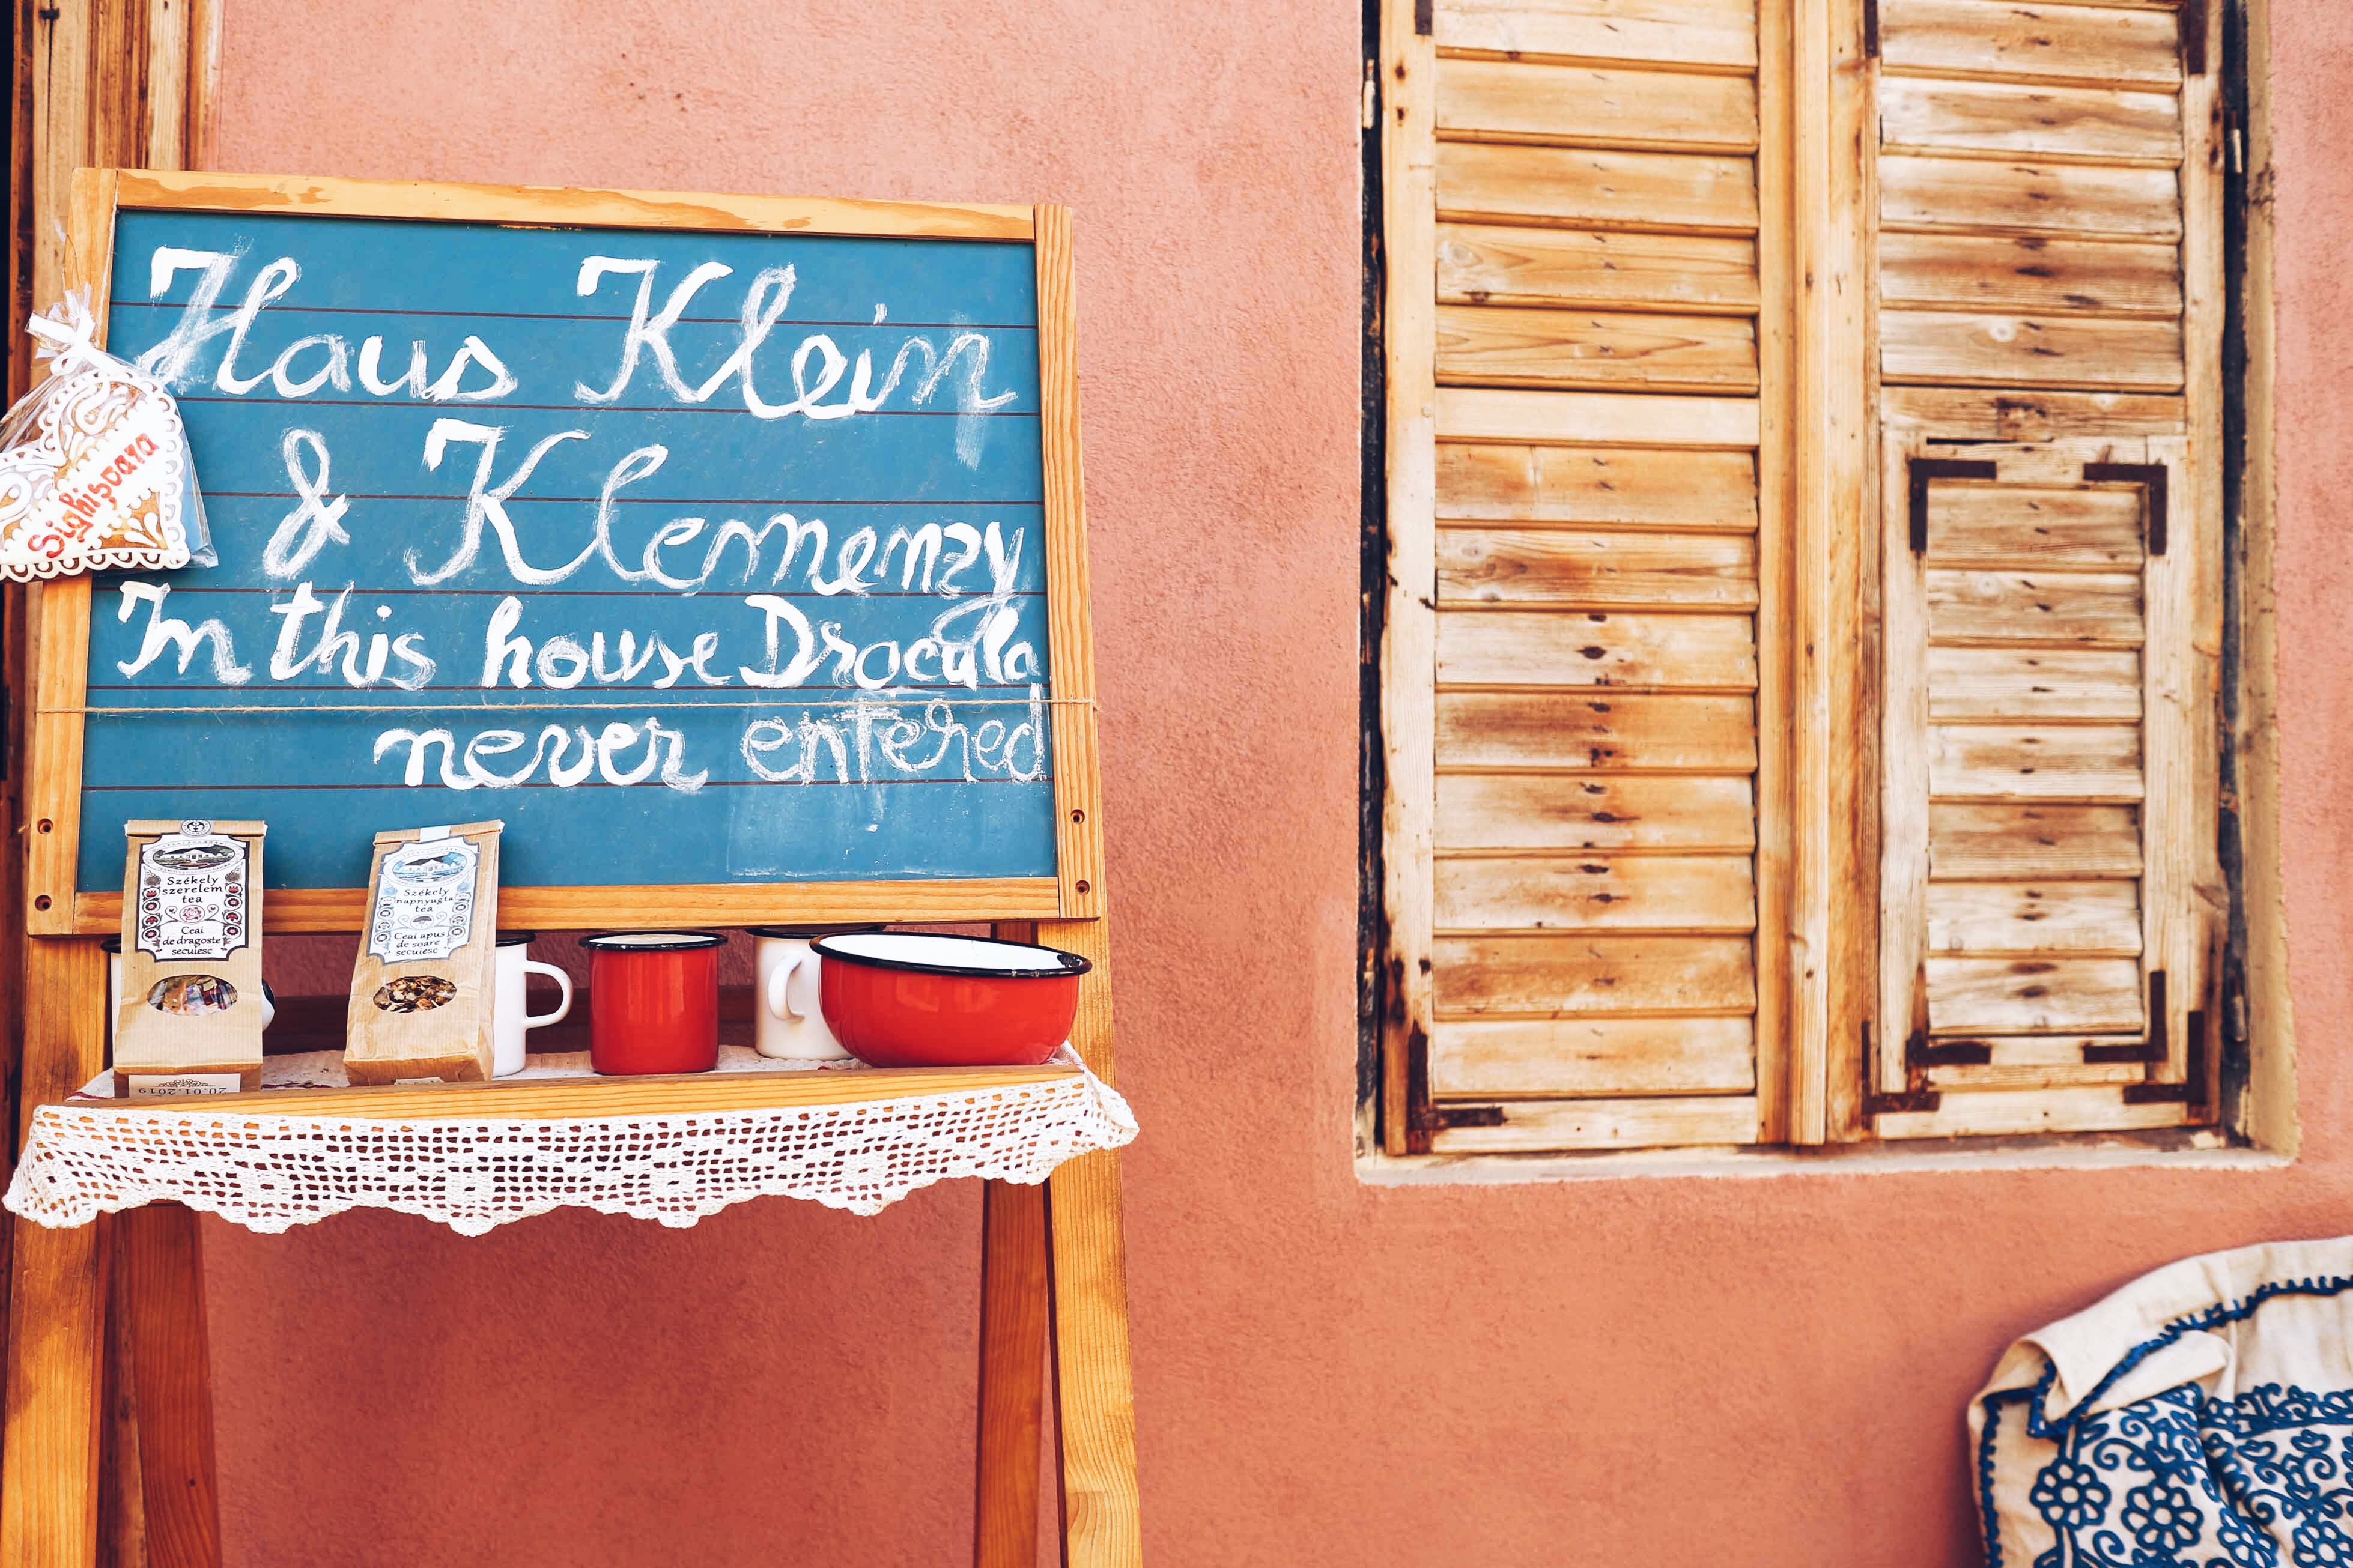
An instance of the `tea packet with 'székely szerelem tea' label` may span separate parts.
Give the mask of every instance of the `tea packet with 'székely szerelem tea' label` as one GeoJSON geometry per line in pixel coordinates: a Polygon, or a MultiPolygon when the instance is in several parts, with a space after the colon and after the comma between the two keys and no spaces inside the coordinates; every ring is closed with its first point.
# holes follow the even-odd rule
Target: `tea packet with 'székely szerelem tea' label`
{"type": "Polygon", "coordinates": [[[368,893],[368,913],[349,999],[344,1066],[352,1084],[384,1084],[406,1080],[478,1081],[492,1077],[495,937],[500,821],[383,832],[375,836],[368,893]]]}
{"type": "Polygon", "coordinates": [[[121,999],[115,1012],[112,1064],[117,1097],[230,1093],[259,1088],[263,1056],[264,999],[260,928],[265,825],[259,821],[135,820],[126,824],[121,999]]]}
{"type": "Polygon", "coordinates": [[[49,360],[52,374],[0,417],[0,576],[21,582],[110,570],[152,570],[216,564],[179,405],[159,380],[97,347],[86,288],[68,296],[50,315],[32,318],[27,331],[37,340],[36,358],[49,360]]]}

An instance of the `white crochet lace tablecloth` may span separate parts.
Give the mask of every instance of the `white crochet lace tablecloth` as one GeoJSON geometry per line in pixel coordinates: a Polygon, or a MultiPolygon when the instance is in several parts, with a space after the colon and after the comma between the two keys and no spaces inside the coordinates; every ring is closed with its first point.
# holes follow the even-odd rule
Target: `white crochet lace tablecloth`
{"type": "MultiPolygon", "coordinates": [[[[154,1108],[111,1100],[111,1075],[103,1074],[66,1103],[38,1107],[4,1206],[47,1226],[69,1226],[153,1201],[176,1201],[260,1233],[277,1233],[359,1206],[425,1216],[466,1236],[567,1205],[644,1218],[680,1229],[751,1197],[783,1194],[866,1215],[944,1178],[979,1177],[1035,1184],[1072,1156],[1129,1143],[1138,1131],[1130,1107],[1065,1047],[1055,1060],[1082,1068],[1079,1077],[864,1102],[584,1119],[389,1120],[154,1108]]],[[[347,1087],[338,1052],[269,1058],[263,1088],[347,1087]]],[[[871,1069],[771,1060],[741,1047],[723,1046],[720,1072],[871,1069]]],[[[589,1075],[586,1053],[542,1055],[505,1083],[589,1075]]]]}

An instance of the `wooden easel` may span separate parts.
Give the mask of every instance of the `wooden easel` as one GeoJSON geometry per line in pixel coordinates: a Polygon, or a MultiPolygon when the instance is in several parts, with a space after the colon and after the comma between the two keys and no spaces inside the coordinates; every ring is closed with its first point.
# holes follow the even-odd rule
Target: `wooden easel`
{"type": "MultiPolygon", "coordinates": [[[[164,1205],[66,1231],[15,1221],[5,1439],[0,1457],[0,1568],[88,1568],[99,1555],[110,1300],[122,1303],[118,1338],[138,1408],[137,1471],[153,1568],[215,1568],[220,1551],[200,1248],[194,1214],[164,1205]]],[[[1051,626],[1057,876],[1001,883],[947,881],[652,889],[669,901],[629,908],[615,889],[521,889],[501,898],[502,919],[554,929],[635,919],[674,921],[700,901],[702,920],[989,920],[1002,935],[1059,946],[1092,960],[1071,1041],[1107,1082],[1114,1068],[1079,446],[1069,217],[1060,208],[921,208],[916,205],[709,198],[736,226],[879,234],[976,233],[1033,239],[1038,257],[1040,402],[1051,626]]],[[[986,1193],[975,1562],[984,1568],[1032,1568],[1047,1348],[1058,1421],[1063,1562],[1077,1568],[1134,1568],[1141,1556],[1117,1156],[1104,1152],[1068,1162],[1040,1189],[990,1183],[986,1193]]],[[[24,1007],[24,1113],[65,1098],[105,1067],[106,960],[97,939],[119,919],[119,895],[79,892],[74,886],[90,589],[82,577],[46,584],[36,600],[26,900],[31,940],[24,1007]]],[[[512,220],[536,202],[560,222],[659,226],[677,199],[575,192],[562,199],[514,189],[171,175],[103,170],[76,175],[71,228],[78,237],[109,234],[118,205],[283,205],[365,216],[512,220]]],[[[942,1085],[918,1068],[859,1086],[807,1084],[597,1080],[512,1114],[579,1115],[682,1108],[663,1095],[749,1106],[902,1095],[942,1085]]],[[[464,1085],[310,1092],[269,1105],[284,1114],[309,1109],[407,1121],[477,1114],[476,1096],[522,1093],[516,1086],[464,1085]]],[[[356,891],[308,892],[288,930],[356,930],[356,891]]],[[[103,321],[108,261],[88,243],[67,255],[66,286],[90,284],[103,321]]]]}
{"type": "MultiPolygon", "coordinates": [[[[195,1215],[176,1205],[146,1207],[61,1231],[16,1219],[5,1450],[0,1448],[0,1568],[87,1568],[98,1559],[109,1300],[122,1304],[128,1364],[111,1369],[136,1390],[138,1484],[151,1568],[216,1568],[221,1560],[201,1250],[195,1215]]],[[[1078,1568],[1132,1568],[1141,1558],[1117,1155],[1106,1151],[1066,1163],[1039,1188],[989,1182],[985,1192],[974,1564],[978,1568],[1035,1568],[1039,1474],[1049,1346],[1059,1437],[1063,1560],[1078,1568]]],[[[37,939],[28,1013],[25,1109],[61,1099],[103,1067],[105,957],[92,939],[37,939]]],[[[1093,960],[1072,1041],[1100,1077],[1113,1068],[1106,934],[1100,921],[1038,922],[1034,938],[1093,960]]],[[[997,929],[1010,939],[1029,940],[1027,923],[997,929]]],[[[877,1096],[907,1089],[886,1082],[877,1096]]]]}

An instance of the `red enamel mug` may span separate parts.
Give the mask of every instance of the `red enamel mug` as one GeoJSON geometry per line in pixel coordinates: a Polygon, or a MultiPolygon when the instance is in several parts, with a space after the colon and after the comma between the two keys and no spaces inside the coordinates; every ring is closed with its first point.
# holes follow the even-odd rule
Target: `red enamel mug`
{"type": "Polygon", "coordinates": [[[727,939],[714,932],[649,931],[600,934],[583,940],[590,957],[589,982],[591,1065],[598,1074],[627,1075],[703,1072],[718,1065],[718,962],[727,939]]]}

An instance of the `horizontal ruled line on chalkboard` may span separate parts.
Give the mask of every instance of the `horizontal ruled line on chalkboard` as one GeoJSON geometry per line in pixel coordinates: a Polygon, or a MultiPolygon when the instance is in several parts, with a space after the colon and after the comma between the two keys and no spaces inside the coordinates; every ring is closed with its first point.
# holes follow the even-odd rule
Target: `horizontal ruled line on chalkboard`
{"type": "MultiPolygon", "coordinates": [[[[961,500],[926,499],[913,500],[784,498],[736,498],[630,496],[616,495],[610,499],[617,505],[708,506],[752,506],[994,507],[1043,510],[1043,500],[961,500]]],[[[406,501],[444,501],[461,505],[467,498],[458,495],[351,491],[337,491],[348,499],[406,501]]],[[[587,496],[517,496],[507,497],[503,504],[509,507],[528,504],[596,504],[606,498],[587,496]]],[[[291,501],[301,499],[292,492],[204,489],[206,499],[254,499],[291,501]]]]}
{"type": "MultiPolygon", "coordinates": [[[[656,701],[698,695],[714,701],[741,700],[753,705],[770,700],[790,701],[791,698],[750,697],[744,694],[764,689],[746,686],[667,688],[613,686],[599,682],[577,688],[528,688],[458,686],[417,689],[418,697],[481,701],[490,697],[512,698],[544,689],[568,692],[575,690],[650,692],[656,701]]],[[[1039,682],[1008,681],[940,688],[867,688],[815,683],[765,689],[791,693],[830,692],[901,700],[937,697],[955,700],[960,693],[1007,692],[1026,702],[1030,688],[1039,682]]],[[[308,692],[343,693],[369,689],[340,685],[317,687],[183,682],[164,686],[137,682],[89,682],[87,690],[223,691],[294,696],[308,692]]],[[[1040,701],[1076,702],[1088,700],[1040,698],[1040,701]]],[[[401,689],[385,683],[375,689],[388,693],[401,689]]],[[[45,712],[72,710],[41,709],[45,712]]]]}
{"type": "MultiPolygon", "coordinates": [[[[547,312],[439,310],[391,307],[337,307],[277,303],[271,307],[273,315],[311,314],[345,314],[497,320],[526,320],[628,323],[634,319],[630,313],[547,312]]],[[[959,322],[919,321],[779,318],[776,327],[916,328],[952,330],[1037,331],[1035,322],[959,322]]],[[[185,310],[185,302],[165,300],[114,300],[111,308],[185,310]]],[[[675,319],[678,325],[704,324],[741,327],[739,316],[701,317],[682,315],[675,319]]]]}
{"type": "MultiPolygon", "coordinates": [[[[860,692],[853,689],[828,689],[832,695],[798,699],[741,698],[732,694],[684,697],[666,694],[627,700],[575,700],[519,698],[515,700],[457,702],[308,703],[297,700],[263,704],[140,704],[39,708],[38,715],[94,718],[263,716],[342,714],[353,715],[575,713],[615,711],[733,710],[752,711],[809,709],[833,710],[865,705],[902,710],[937,705],[957,708],[1094,707],[1094,699],[1010,696],[997,698],[955,697],[944,694],[860,692]]],[[[167,688],[113,687],[99,689],[173,691],[241,690],[237,688],[192,686],[167,688]]]]}
{"type": "MultiPolygon", "coordinates": [[[[192,790],[249,793],[298,793],[336,791],[390,791],[402,793],[439,786],[395,783],[242,784],[234,783],[83,784],[84,793],[132,793],[192,790]]],[[[860,788],[906,785],[1049,784],[1053,781],[1050,773],[1031,779],[950,777],[850,780],[707,780],[694,791],[742,787],[811,788],[839,787],[860,788]]],[[[643,787],[639,785],[617,785],[593,777],[570,785],[544,781],[532,781],[518,784],[473,785],[496,795],[515,789],[554,789],[566,790],[643,787]]]]}
{"type": "MultiPolygon", "coordinates": [[[[212,403],[290,408],[322,406],[398,407],[420,411],[463,412],[471,410],[540,411],[605,415],[720,414],[756,418],[748,409],[721,405],[607,405],[579,404],[535,404],[495,402],[439,403],[381,398],[251,397],[220,395],[181,394],[176,400],[184,404],[212,403]]],[[[949,407],[944,409],[859,409],[860,417],[909,417],[965,418],[967,411],[949,407]]],[[[1036,419],[1039,411],[1000,408],[970,411],[973,417],[1036,419]]]]}
{"type": "MultiPolygon", "coordinates": [[[[884,598],[940,599],[952,605],[976,603],[991,598],[1005,600],[1047,597],[1046,590],[1011,590],[996,595],[976,591],[953,595],[913,590],[870,589],[859,594],[827,595],[806,589],[774,594],[775,584],[743,584],[736,586],[691,590],[625,588],[570,590],[523,586],[478,589],[349,587],[356,595],[377,596],[513,596],[534,599],[552,596],[573,596],[587,598],[639,597],[670,599],[726,597],[741,591],[760,591],[790,600],[839,600],[852,603],[884,598]]],[[[286,587],[174,585],[174,593],[185,595],[276,595],[291,591],[286,587]]]]}
{"type": "MultiPolygon", "coordinates": [[[[996,690],[1009,693],[1002,697],[956,696],[945,691],[803,686],[791,690],[830,694],[803,698],[749,697],[713,689],[656,691],[628,700],[595,700],[536,698],[522,688],[496,701],[486,700],[328,704],[301,702],[298,698],[311,691],[342,695],[348,688],[269,688],[294,700],[263,704],[192,706],[185,708],[147,705],[38,709],[41,714],[218,714],[300,712],[386,712],[629,710],[669,707],[732,708],[834,707],[859,700],[899,704],[944,702],[951,706],[1061,706],[1092,705],[1093,699],[1030,697],[1026,687],[955,688],[956,692],[996,690]]],[[[88,690],[178,692],[216,691],[251,693],[249,687],[185,684],[168,687],[91,683],[88,690]]]]}

